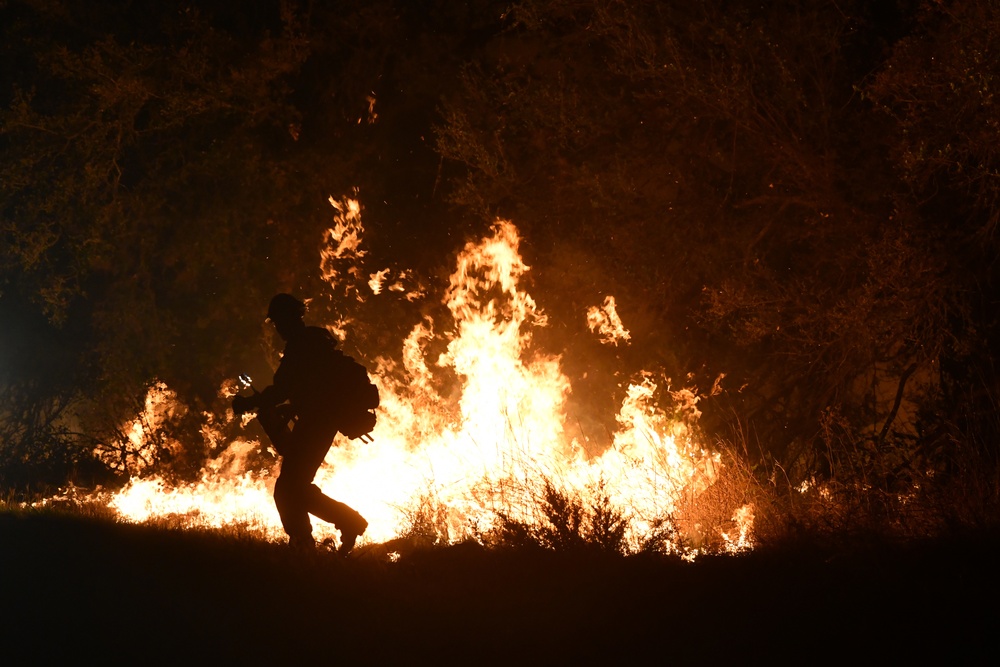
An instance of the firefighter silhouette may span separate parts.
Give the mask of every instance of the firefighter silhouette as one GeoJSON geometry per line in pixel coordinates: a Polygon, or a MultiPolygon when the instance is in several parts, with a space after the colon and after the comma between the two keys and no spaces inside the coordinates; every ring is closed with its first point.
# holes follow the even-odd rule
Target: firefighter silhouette
{"type": "Polygon", "coordinates": [[[286,344],[279,367],[275,372],[272,384],[253,396],[235,396],[231,406],[237,415],[256,410],[259,421],[281,457],[281,469],[274,486],[274,500],[290,545],[307,550],[315,547],[310,514],[335,526],[341,533],[340,553],[346,554],[353,548],[358,537],[365,532],[368,522],[354,509],[325,495],[312,481],[339,431],[338,402],[336,380],[322,362],[336,350],[337,340],[325,329],[304,324],[305,304],[289,294],[275,295],[270,303],[266,316],[286,344]]]}

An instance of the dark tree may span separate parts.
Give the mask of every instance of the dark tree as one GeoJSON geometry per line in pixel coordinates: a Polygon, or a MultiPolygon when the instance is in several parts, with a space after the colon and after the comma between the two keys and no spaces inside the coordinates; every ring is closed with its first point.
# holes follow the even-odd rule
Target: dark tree
{"type": "MultiPolygon", "coordinates": [[[[434,201],[438,161],[427,140],[438,100],[473,31],[490,31],[499,14],[488,1],[459,7],[443,2],[436,14],[417,12],[408,2],[340,2],[336,8],[292,1],[140,3],[13,0],[0,4],[3,55],[0,134],[0,311],[31,322],[31,333],[8,332],[28,355],[60,359],[58,375],[27,364],[6,366],[0,381],[6,400],[1,417],[10,435],[0,443],[0,467],[18,458],[31,468],[31,450],[49,431],[71,459],[97,445],[114,448],[123,436],[117,429],[140,410],[148,386],[164,381],[197,416],[204,408],[220,410],[219,383],[243,370],[259,370],[259,359],[275,352],[261,323],[268,298],[281,289],[317,296],[315,317],[353,315],[359,305],[323,283],[318,250],[333,213],[326,200],[359,187],[368,206],[369,239],[381,257],[403,266],[436,267],[446,255],[422,250],[451,238],[434,201]],[[42,396],[52,407],[33,409],[42,396]]],[[[408,326],[394,306],[387,303],[370,328],[358,327],[359,338],[386,338],[389,320],[408,326]]],[[[182,472],[197,470],[205,454],[191,433],[192,450],[168,463],[182,472]]],[[[20,484],[32,481],[25,471],[3,481],[20,484]]],[[[196,419],[177,428],[197,428],[196,419]]]]}
{"type": "Polygon", "coordinates": [[[560,305],[578,311],[612,291],[634,325],[631,363],[660,364],[674,377],[694,369],[705,391],[719,372],[728,374],[709,414],[712,431],[753,432],[768,455],[799,476],[854,470],[856,459],[893,459],[882,469],[895,469],[914,458],[922,409],[940,397],[940,355],[956,341],[955,303],[963,287],[951,269],[955,259],[939,228],[922,216],[890,156],[901,133],[862,93],[891,50],[885,15],[871,15],[866,3],[641,3],[595,0],[591,2],[524,2],[512,12],[516,25],[493,41],[465,71],[463,94],[447,99],[438,143],[442,154],[461,167],[452,199],[473,211],[514,216],[556,265],[546,279],[570,293],[560,305]]]}

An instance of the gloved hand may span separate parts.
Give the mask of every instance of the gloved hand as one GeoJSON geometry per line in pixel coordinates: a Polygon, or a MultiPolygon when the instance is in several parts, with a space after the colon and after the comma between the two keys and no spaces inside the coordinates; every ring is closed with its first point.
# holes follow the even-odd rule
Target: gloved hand
{"type": "Polygon", "coordinates": [[[247,412],[255,411],[258,407],[256,397],[252,396],[247,397],[238,395],[233,398],[232,404],[232,408],[235,415],[240,416],[247,412]]]}

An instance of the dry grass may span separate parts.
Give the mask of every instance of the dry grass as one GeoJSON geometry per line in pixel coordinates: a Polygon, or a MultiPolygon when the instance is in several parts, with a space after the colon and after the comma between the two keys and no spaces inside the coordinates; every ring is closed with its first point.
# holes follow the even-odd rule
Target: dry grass
{"type": "Polygon", "coordinates": [[[717,493],[725,494],[731,486],[730,498],[745,496],[755,509],[754,537],[759,546],[779,549],[793,544],[812,543],[825,545],[876,542],[902,542],[939,538],[974,532],[993,533],[1000,527],[1000,461],[992,447],[952,439],[946,450],[915,460],[911,454],[908,465],[900,463],[889,442],[885,458],[874,454],[869,444],[837,442],[839,464],[824,478],[791,479],[777,463],[750,465],[746,442],[731,443],[723,448],[729,465],[717,493]]]}

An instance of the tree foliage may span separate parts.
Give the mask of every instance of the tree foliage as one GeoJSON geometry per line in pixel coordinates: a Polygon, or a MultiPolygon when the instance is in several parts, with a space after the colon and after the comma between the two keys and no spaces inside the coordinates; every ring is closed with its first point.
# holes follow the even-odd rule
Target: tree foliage
{"type": "Polygon", "coordinates": [[[991,11],[984,2],[961,10],[870,9],[866,3],[641,3],[595,0],[588,2],[522,2],[512,12],[516,25],[465,70],[462,94],[446,101],[439,141],[441,153],[463,166],[463,175],[452,195],[457,204],[486,213],[502,212],[530,225],[532,238],[547,238],[558,253],[585,258],[594,291],[612,290],[649,330],[632,332],[637,347],[671,364],[702,370],[704,387],[720,372],[727,372],[727,390],[715,399],[716,429],[751,425],[770,455],[802,474],[830,471],[834,464],[829,416],[848,427],[850,441],[883,446],[887,437],[916,438],[926,427],[921,409],[933,405],[956,349],[986,351],[974,332],[986,325],[968,295],[984,293],[962,276],[963,255],[977,226],[957,225],[948,211],[929,208],[913,186],[925,183],[942,161],[913,163],[930,141],[967,166],[971,176],[957,179],[981,211],[995,212],[988,190],[989,154],[987,77],[991,11]],[[936,46],[961,54],[961,64],[938,64],[936,46]],[[894,96],[895,119],[870,101],[894,96]],[[918,29],[913,36],[895,42],[900,25],[918,29]],[[977,121],[969,133],[954,114],[977,121]],[[962,40],[955,34],[976,29],[976,37],[962,40]]]}
{"type": "MultiPolygon", "coordinates": [[[[400,0],[321,4],[262,0],[236,8],[222,2],[133,3],[8,0],[0,4],[2,31],[0,149],[0,312],[30,323],[4,332],[4,348],[43,351],[53,367],[29,368],[3,356],[2,467],[32,460],[34,443],[55,442],[50,451],[88,451],[121,424],[138,406],[151,382],[163,381],[197,412],[217,399],[219,382],[260,354],[245,341],[273,349],[259,328],[263,304],[278,289],[325,294],[316,250],[331,214],[325,200],[360,185],[375,253],[427,273],[440,271],[464,236],[502,214],[524,230],[539,292],[558,293],[547,335],[558,339],[580,411],[610,421],[588,398],[624,368],[658,368],[671,377],[692,376],[702,389],[707,430],[721,434],[754,433],[763,455],[794,475],[830,474],[874,458],[886,463],[886,481],[903,470],[939,468],[943,444],[967,432],[989,440],[995,408],[997,167],[995,110],[997,10],[990,2],[675,2],[584,0],[436,2],[420,8],[400,0]],[[614,293],[633,341],[610,356],[577,324],[586,308],[614,293]]],[[[421,313],[389,305],[357,333],[370,346],[411,325],[421,313]]],[[[357,306],[337,294],[316,305],[343,316],[357,306]]]]}
{"type": "MultiPolygon", "coordinates": [[[[26,0],[0,4],[4,36],[3,107],[0,111],[0,140],[5,158],[0,167],[0,294],[5,314],[26,312],[62,349],[78,429],[100,439],[116,438],[116,427],[140,406],[147,388],[157,379],[168,383],[194,410],[218,400],[219,383],[260,356],[262,311],[277,290],[319,293],[318,246],[332,213],[325,200],[358,185],[378,193],[379,175],[372,167],[387,151],[387,140],[368,146],[373,131],[359,120],[404,35],[391,3],[358,3],[340,14],[293,2],[258,2],[236,8],[225,3],[64,3],[57,0],[26,0]]],[[[31,368],[7,367],[0,381],[12,390],[42,381],[31,368]]],[[[12,453],[26,437],[10,435],[0,448],[12,453]]],[[[18,422],[23,409],[5,406],[3,419],[18,422]]],[[[36,354],[29,339],[17,340],[36,354]]]]}

